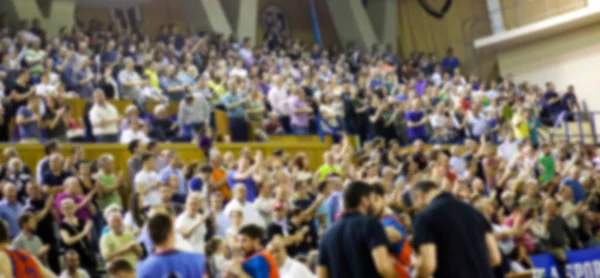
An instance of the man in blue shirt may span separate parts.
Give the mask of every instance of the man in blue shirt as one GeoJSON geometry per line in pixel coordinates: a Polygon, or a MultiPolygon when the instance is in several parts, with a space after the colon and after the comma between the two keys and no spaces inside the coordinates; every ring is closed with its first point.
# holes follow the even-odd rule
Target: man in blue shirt
{"type": "Polygon", "coordinates": [[[572,190],[574,203],[577,204],[582,202],[585,201],[585,191],[583,185],[579,182],[580,174],[580,169],[576,167],[572,168],[571,168],[569,176],[561,181],[562,185],[569,187],[572,190]]]}
{"type": "Polygon", "coordinates": [[[149,237],[154,245],[154,250],[147,258],[139,263],[137,267],[137,278],[172,277],[204,277],[205,271],[205,258],[203,254],[184,252],[175,249],[175,233],[172,218],[166,214],[159,213],[150,218],[147,225],[149,237]]]}
{"type": "Polygon", "coordinates": [[[441,63],[442,68],[451,75],[455,74],[454,73],[454,69],[459,68],[460,66],[460,61],[456,56],[455,58],[453,51],[453,47],[452,49],[451,47],[447,49],[447,54],[444,58],[441,63]]]}
{"type": "Polygon", "coordinates": [[[26,106],[21,106],[17,111],[16,122],[19,128],[19,133],[21,138],[21,142],[32,141],[39,141],[40,137],[41,137],[40,126],[41,117],[39,111],[39,99],[34,96],[29,98],[26,106]]]}
{"type": "Polygon", "coordinates": [[[177,177],[178,183],[178,188],[175,198],[182,203],[185,199],[185,196],[187,192],[184,175],[181,169],[183,163],[179,154],[175,151],[170,151],[166,158],[169,164],[165,168],[161,170],[159,176],[161,183],[168,184],[169,178],[173,175],[177,177]]]}
{"type": "Polygon", "coordinates": [[[10,236],[12,239],[20,233],[20,227],[18,222],[18,218],[24,208],[22,204],[17,201],[17,191],[15,185],[11,183],[5,183],[3,190],[4,198],[0,203],[0,219],[3,219],[8,225],[10,236]]]}
{"type": "Polygon", "coordinates": [[[238,91],[236,81],[231,81],[231,87],[229,91],[223,96],[221,100],[227,111],[227,115],[229,119],[231,137],[232,141],[236,142],[240,142],[247,141],[248,137],[248,124],[245,118],[245,112],[244,105],[250,100],[250,96],[242,96],[238,91]]]}

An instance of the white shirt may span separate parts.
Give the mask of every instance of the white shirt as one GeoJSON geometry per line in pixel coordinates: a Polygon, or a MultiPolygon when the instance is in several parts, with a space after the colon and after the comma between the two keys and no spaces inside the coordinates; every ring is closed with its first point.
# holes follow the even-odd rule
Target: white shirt
{"type": "Polygon", "coordinates": [[[440,73],[436,72],[434,72],[431,76],[431,80],[435,85],[436,87],[440,87],[440,86],[443,82],[442,75],[440,73]]]}
{"type": "MultiPolygon", "coordinates": [[[[499,247],[504,255],[510,255],[515,246],[514,240],[511,238],[507,238],[503,239],[499,239],[498,242],[499,247]]],[[[512,228],[502,225],[497,225],[493,224],[492,226],[494,234],[495,233],[499,233],[507,231],[511,229],[512,228]]]]}
{"type": "Polygon", "coordinates": [[[488,122],[484,112],[480,111],[479,113],[475,115],[474,113],[470,112],[468,115],[468,123],[469,123],[471,127],[471,131],[473,136],[479,136],[483,135],[487,132],[488,126],[488,122]]]}
{"type": "Polygon", "coordinates": [[[274,112],[275,112],[279,115],[288,115],[289,108],[287,104],[288,100],[288,94],[287,89],[281,87],[277,87],[273,85],[268,93],[268,100],[274,112]]]}
{"type": "Polygon", "coordinates": [[[508,161],[509,162],[519,153],[519,149],[518,144],[516,141],[504,141],[498,148],[497,155],[502,158],[508,161]]]}
{"type": "Polygon", "coordinates": [[[449,161],[450,169],[460,176],[461,174],[462,173],[467,170],[467,166],[466,162],[463,158],[454,156],[452,156],[449,161]]]}
{"type": "Polygon", "coordinates": [[[92,124],[93,128],[93,135],[114,135],[118,133],[118,125],[117,121],[119,114],[115,107],[111,104],[107,102],[103,107],[95,103],[89,113],[90,120],[92,124]],[[104,120],[105,121],[114,121],[114,122],[105,126],[99,126],[100,122],[104,120]]]}
{"type": "MultiPolygon", "coordinates": [[[[198,226],[191,234],[189,238],[186,239],[190,245],[194,252],[204,254],[205,250],[205,244],[206,226],[204,222],[198,226]]],[[[178,231],[182,229],[188,229],[193,226],[199,221],[202,215],[198,213],[193,217],[191,219],[185,211],[176,218],[175,223],[175,229],[178,231]]]]}
{"type": "Polygon", "coordinates": [[[242,226],[249,224],[254,224],[266,229],[266,224],[263,218],[260,214],[258,210],[250,203],[246,201],[243,205],[236,199],[232,199],[227,205],[224,210],[225,214],[229,216],[231,211],[235,209],[241,210],[243,215],[242,226]]]}
{"type": "Polygon", "coordinates": [[[246,78],[248,74],[247,70],[243,68],[233,68],[230,72],[230,77],[237,77],[246,78]]]}
{"type": "Polygon", "coordinates": [[[305,265],[294,259],[287,257],[283,265],[279,269],[280,278],[312,278],[316,277],[305,265]]]}
{"type": "Polygon", "coordinates": [[[126,128],[128,129],[123,130],[120,136],[120,143],[124,144],[128,144],[132,141],[136,139],[145,144],[149,142],[150,140],[143,130],[138,128],[137,132],[130,128],[126,128]]]}
{"type": "MultiPolygon", "coordinates": [[[[77,277],[82,278],[90,278],[89,274],[83,269],[82,268],[78,268],[77,271],[77,277]]],[[[60,274],[59,278],[71,278],[74,277],[70,275],[67,270],[65,270],[60,274]]]]}
{"type": "Polygon", "coordinates": [[[56,89],[56,86],[51,84],[45,84],[41,83],[35,86],[35,92],[37,96],[45,96],[50,95],[54,93],[56,89]]]}
{"type": "MultiPolygon", "coordinates": [[[[159,176],[155,171],[151,171],[147,172],[142,169],[135,176],[134,183],[136,189],[138,184],[142,184],[144,187],[148,187],[155,183],[159,181],[159,176]]],[[[161,203],[160,197],[158,189],[152,189],[146,193],[143,197],[144,206],[149,206],[156,205],[161,203]]]]}

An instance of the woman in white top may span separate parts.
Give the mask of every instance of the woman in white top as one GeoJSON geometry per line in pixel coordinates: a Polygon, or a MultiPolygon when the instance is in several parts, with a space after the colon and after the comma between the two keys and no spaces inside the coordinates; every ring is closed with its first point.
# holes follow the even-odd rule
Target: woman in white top
{"type": "Polygon", "coordinates": [[[446,107],[444,103],[439,103],[436,107],[434,112],[430,118],[430,123],[434,133],[432,140],[436,143],[448,143],[453,141],[454,137],[451,129],[452,123],[450,119],[446,114],[446,107]]]}
{"type": "Polygon", "coordinates": [[[333,129],[337,129],[339,127],[338,114],[336,108],[333,103],[332,96],[328,94],[324,94],[322,98],[321,104],[319,106],[319,110],[322,122],[321,124],[323,132],[332,133],[333,129]]]}
{"type": "Polygon", "coordinates": [[[202,210],[202,195],[198,192],[193,192],[188,195],[185,206],[185,211],[179,215],[175,221],[175,229],[183,238],[189,242],[193,251],[197,253],[205,253],[205,238],[207,231],[206,224],[209,214],[201,214],[198,212],[202,210]]]}
{"type": "Polygon", "coordinates": [[[242,225],[243,218],[243,214],[241,208],[235,208],[230,211],[230,212],[229,216],[231,225],[226,231],[226,240],[228,245],[231,246],[237,246],[237,236],[240,229],[242,225]]]}
{"type": "Polygon", "coordinates": [[[130,121],[129,127],[122,131],[121,134],[120,139],[120,143],[124,144],[128,144],[132,141],[136,139],[145,144],[149,142],[150,140],[144,127],[140,125],[139,121],[135,120],[131,120],[133,121],[130,121]]]}

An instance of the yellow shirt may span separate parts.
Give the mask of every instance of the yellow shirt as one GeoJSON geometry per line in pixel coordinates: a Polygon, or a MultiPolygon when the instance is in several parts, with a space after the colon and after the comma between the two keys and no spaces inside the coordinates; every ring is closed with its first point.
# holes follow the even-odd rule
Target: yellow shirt
{"type": "Polygon", "coordinates": [[[512,125],[516,140],[521,140],[528,139],[530,131],[528,126],[527,121],[520,116],[515,114],[512,119],[512,125]]]}
{"type": "Polygon", "coordinates": [[[158,90],[160,90],[159,78],[157,72],[153,71],[150,69],[146,69],[143,74],[149,76],[149,79],[150,85],[158,90]]]}
{"type": "MultiPolygon", "coordinates": [[[[100,250],[103,257],[105,257],[109,254],[114,252],[119,249],[136,241],[135,236],[131,233],[124,231],[121,235],[117,235],[111,231],[101,237],[100,244],[100,250]]],[[[124,259],[128,261],[131,265],[135,267],[139,259],[134,252],[130,251],[119,257],[124,259]]]]}

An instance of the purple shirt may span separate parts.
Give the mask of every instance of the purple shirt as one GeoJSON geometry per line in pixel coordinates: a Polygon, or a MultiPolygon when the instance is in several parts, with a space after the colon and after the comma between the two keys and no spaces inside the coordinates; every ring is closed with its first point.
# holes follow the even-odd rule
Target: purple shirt
{"type": "Polygon", "coordinates": [[[417,80],[415,84],[415,90],[417,93],[417,94],[419,97],[422,96],[427,86],[427,84],[426,80],[417,80]]]}
{"type": "MultiPolygon", "coordinates": [[[[61,193],[56,197],[55,204],[55,208],[59,215],[59,219],[62,220],[64,216],[62,214],[60,207],[62,200],[69,198],[73,199],[73,200],[76,205],[81,203],[84,199],[84,197],[80,196],[74,197],[76,198],[72,198],[66,193],[61,193]]],[[[91,219],[91,217],[87,207],[84,207],[79,210],[75,212],[75,216],[79,219],[85,222],[91,219]]]]}
{"type": "Polygon", "coordinates": [[[302,127],[309,127],[309,122],[310,116],[306,113],[296,114],[292,112],[296,109],[304,109],[309,108],[305,101],[300,99],[296,96],[291,96],[293,97],[290,97],[289,107],[290,111],[291,125],[293,126],[302,127]]]}
{"type": "MultiPolygon", "coordinates": [[[[415,139],[420,138],[424,139],[426,136],[426,130],[424,125],[420,125],[422,126],[412,127],[408,127],[408,134],[410,139],[415,139]]],[[[406,120],[415,123],[417,123],[423,119],[424,115],[422,111],[417,111],[409,110],[405,115],[406,120]]]]}

